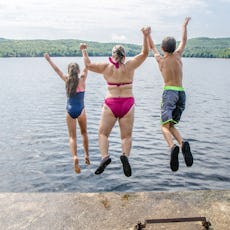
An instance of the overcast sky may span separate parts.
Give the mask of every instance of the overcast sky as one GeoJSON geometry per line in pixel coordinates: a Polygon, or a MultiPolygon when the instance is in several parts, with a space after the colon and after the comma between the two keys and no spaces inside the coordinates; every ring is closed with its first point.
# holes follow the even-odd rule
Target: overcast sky
{"type": "Polygon", "coordinates": [[[181,37],[181,25],[187,15],[192,17],[188,27],[188,38],[199,37],[230,37],[230,0],[0,0],[0,37],[14,39],[65,39],[72,38],[90,41],[109,42],[119,42],[140,44],[142,41],[142,36],[140,30],[142,26],[149,25],[152,27],[152,33],[153,39],[157,42],[161,42],[164,36],[169,35],[173,36],[179,41],[181,37]]]}

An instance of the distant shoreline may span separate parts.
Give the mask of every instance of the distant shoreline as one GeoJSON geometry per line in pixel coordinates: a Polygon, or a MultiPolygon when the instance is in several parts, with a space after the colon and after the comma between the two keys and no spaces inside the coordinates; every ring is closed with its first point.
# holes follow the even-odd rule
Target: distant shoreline
{"type": "MultiPolygon", "coordinates": [[[[92,56],[102,57],[103,56],[110,56],[112,47],[118,43],[103,43],[91,41],[86,41],[74,39],[45,40],[44,39],[28,40],[20,40],[0,38],[0,57],[43,57],[43,54],[47,52],[52,56],[59,57],[80,57],[81,55],[79,48],[80,43],[87,43],[89,48],[88,49],[89,55],[92,56]]],[[[230,58],[230,38],[214,38],[201,37],[197,38],[188,39],[188,40],[183,57],[210,58],[230,58]]],[[[124,43],[120,43],[125,47],[127,56],[134,56],[141,51],[141,45],[132,44],[124,43]]],[[[160,48],[160,44],[156,45],[160,48]]]]}

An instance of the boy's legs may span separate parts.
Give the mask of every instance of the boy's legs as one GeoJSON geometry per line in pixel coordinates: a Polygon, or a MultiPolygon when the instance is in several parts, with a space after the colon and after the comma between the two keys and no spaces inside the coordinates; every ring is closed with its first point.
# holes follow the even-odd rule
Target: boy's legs
{"type": "Polygon", "coordinates": [[[177,141],[180,147],[182,147],[183,138],[182,137],[178,130],[176,129],[175,125],[171,123],[170,128],[170,132],[172,135],[177,141]]]}
{"type": "Polygon", "coordinates": [[[179,148],[176,144],[175,146],[173,140],[174,133],[170,132],[173,130],[173,132],[176,130],[172,129],[173,125],[171,122],[169,122],[167,123],[162,125],[161,127],[163,135],[167,143],[170,148],[170,167],[172,171],[177,171],[179,167],[178,155],[179,153],[179,148]]]}
{"type": "Polygon", "coordinates": [[[175,145],[174,144],[172,136],[176,139],[180,147],[182,147],[183,139],[181,135],[173,123],[169,122],[170,123],[167,123],[163,125],[162,125],[161,129],[164,137],[169,147],[171,148],[175,145]]]}
{"type": "Polygon", "coordinates": [[[171,127],[170,126],[170,131],[173,136],[177,141],[182,151],[183,157],[184,155],[184,160],[186,164],[186,166],[191,167],[193,163],[193,157],[191,151],[190,146],[188,141],[184,141],[179,132],[175,127],[173,123],[171,127]]]}
{"type": "Polygon", "coordinates": [[[170,149],[171,148],[172,148],[174,144],[173,141],[171,130],[170,131],[171,123],[169,122],[167,123],[162,125],[161,128],[164,138],[166,141],[170,149]]]}
{"type": "Polygon", "coordinates": [[[175,127],[173,123],[168,123],[164,125],[162,125],[162,131],[165,139],[169,146],[171,150],[171,155],[170,164],[172,171],[177,171],[179,167],[178,155],[179,153],[179,147],[175,145],[174,145],[172,136],[176,139],[182,151],[186,165],[186,166],[191,167],[193,163],[193,157],[191,152],[189,143],[188,141],[184,141],[179,132],[175,127]]]}

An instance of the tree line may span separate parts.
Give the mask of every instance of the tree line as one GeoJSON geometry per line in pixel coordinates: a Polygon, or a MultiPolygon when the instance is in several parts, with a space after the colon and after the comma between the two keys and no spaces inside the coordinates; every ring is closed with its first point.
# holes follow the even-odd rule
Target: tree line
{"type": "MultiPolygon", "coordinates": [[[[84,42],[88,44],[88,52],[90,56],[111,56],[111,50],[115,43],[102,43],[90,41],[85,41],[73,39],[46,40],[39,39],[37,40],[17,40],[0,38],[0,57],[42,57],[44,53],[48,52],[52,56],[81,56],[81,53],[79,49],[79,45],[84,42]]],[[[204,37],[202,38],[193,38],[188,40],[183,56],[186,57],[217,58],[230,58],[230,38],[208,38],[204,37]]],[[[141,49],[141,45],[123,43],[121,44],[125,47],[127,56],[133,56],[139,53],[141,49]]],[[[160,51],[160,45],[158,44],[157,46],[160,51]]]]}

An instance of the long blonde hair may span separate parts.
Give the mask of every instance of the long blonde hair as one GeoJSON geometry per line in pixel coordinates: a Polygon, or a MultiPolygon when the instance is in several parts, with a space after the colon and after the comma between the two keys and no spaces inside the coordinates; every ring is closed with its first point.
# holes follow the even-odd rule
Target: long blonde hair
{"type": "Polygon", "coordinates": [[[66,93],[68,97],[73,96],[76,92],[77,87],[79,82],[79,78],[78,76],[80,69],[78,64],[76,63],[70,63],[68,66],[68,78],[66,82],[66,93]]]}

